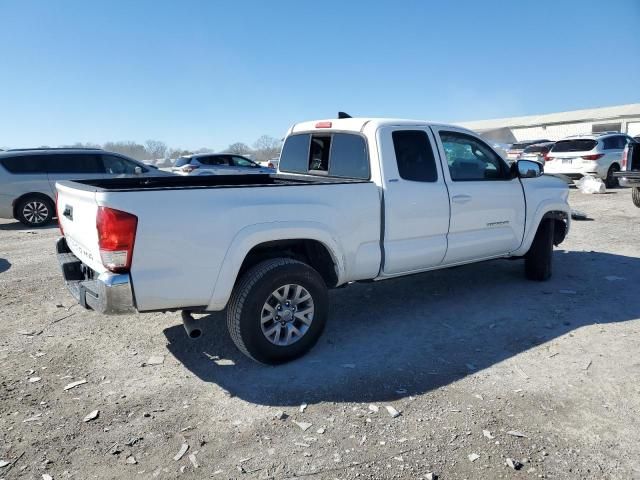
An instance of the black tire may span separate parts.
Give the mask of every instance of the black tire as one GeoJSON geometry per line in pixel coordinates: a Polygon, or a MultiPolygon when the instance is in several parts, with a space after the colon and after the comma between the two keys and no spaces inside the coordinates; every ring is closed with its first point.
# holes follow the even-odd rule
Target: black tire
{"type": "Polygon", "coordinates": [[[268,364],[280,364],[302,356],[316,344],[325,326],[328,308],[328,294],[326,285],[319,273],[305,263],[288,258],[277,258],[261,262],[244,273],[234,288],[227,310],[227,326],[233,341],[240,351],[257,362],[268,364]],[[261,326],[261,316],[265,303],[277,289],[290,284],[300,285],[310,293],[314,308],[313,318],[305,333],[294,343],[284,346],[274,344],[268,339],[261,326]]]}
{"type": "Polygon", "coordinates": [[[46,225],[50,222],[54,215],[55,207],[52,201],[48,198],[42,195],[30,195],[20,200],[16,207],[16,219],[28,227],[38,227],[46,225]]]}
{"type": "Polygon", "coordinates": [[[525,274],[528,279],[538,281],[546,281],[551,277],[552,273],[553,240],[554,238],[554,220],[550,219],[543,219],[539,226],[530,249],[525,256],[525,274]]]}
{"type": "Polygon", "coordinates": [[[640,208],[640,187],[633,187],[632,192],[632,200],[635,206],[639,208],[640,208]]]}
{"type": "Polygon", "coordinates": [[[612,164],[609,168],[607,174],[607,176],[605,182],[605,186],[608,188],[616,188],[619,186],[619,182],[618,178],[614,177],[613,174],[615,172],[619,172],[620,170],[620,166],[616,164],[612,164]]]}

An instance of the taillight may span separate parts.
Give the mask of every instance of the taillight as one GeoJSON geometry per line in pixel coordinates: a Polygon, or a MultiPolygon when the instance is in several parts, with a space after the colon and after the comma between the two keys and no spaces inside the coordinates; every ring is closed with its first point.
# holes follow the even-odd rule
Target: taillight
{"type": "Polygon", "coordinates": [[[56,193],[55,199],[56,205],[56,215],[58,220],[58,224],[61,235],[64,236],[64,232],[61,221],[61,216],[59,211],[58,196],[59,196],[57,190],[56,193]]]}
{"type": "Polygon", "coordinates": [[[328,121],[322,121],[324,122],[319,122],[315,124],[315,128],[331,128],[332,126],[332,122],[328,121]]]}
{"type": "Polygon", "coordinates": [[[543,161],[546,162],[552,160],[549,156],[549,152],[547,152],[543,154],[543,161]]]}
{"type": "Polygon", "coordinates": [[[588,155],[580,157],[585,160],[595,161],[603,157],[605,155],[603,154],[595,154],[591,155],[588,155]]]}
{"type": "Polygon", "coordinates": [[[628,153],[629,147],[628,146],[623,150],[623,154],[621,162],[622,166],[621,168],[622,170],[626,170],[627,168],[627,163],[628,153]]]}
{"type": "Polygon", "coordinates": [[[136,216],[129,213],[118,210],[100,206],[98,210],[96,223],[98,234],[98,240],[101,259],[104,266],[109,270],[115,273],[127,272],[131,266],[132,257],[138,220],[136,216]]]}
{"type": "Polygon", "coordinates": [[[267,166],[269,167],[267,168],[275,168],[275,165],[271,162],[269,162],[267,166]]]}

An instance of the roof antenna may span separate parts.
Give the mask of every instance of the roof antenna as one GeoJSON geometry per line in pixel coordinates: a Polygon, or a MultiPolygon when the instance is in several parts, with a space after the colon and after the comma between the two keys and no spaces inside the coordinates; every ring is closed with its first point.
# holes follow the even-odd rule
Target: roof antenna
{"type": "Polygon", "coordinates": [[[344,112],[340,111],[338,113],[338,119],[343,119],[352,118],[352,116],[344,112]]]}

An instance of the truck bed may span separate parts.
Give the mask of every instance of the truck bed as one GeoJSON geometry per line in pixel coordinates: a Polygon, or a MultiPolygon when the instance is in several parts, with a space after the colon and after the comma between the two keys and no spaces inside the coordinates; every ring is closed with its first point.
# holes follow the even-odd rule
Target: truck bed
{"type": "Polygon", "coordinates": [[[144,311],[207,306],[209,310],[221,310],[226,303],[245,257],[255,245],[300,238],[320,242],[335,252],[336,274],[341,283],[376,277],[380,267],[381,201],[377,185],[370,181],[315,176],[271,174],[263,175],[148,177],[113,179],[100,179],[57,182],[58,206],[67,244],[72,253],[97,276],[107,271],[101,259],[96,221],[99,206],[133,214],[138,218],[130,274],[137,310],[144,311]]]}
{"type": "Polygon", "coordinates": [[[365,180],[316,176],[289,175],[277,174],[252,174],[250,175],[229,175],[169,176],[129,178],[92,179],[84,180],[60,181],[59,184],[69,186],[78,189],[97,192],[124,192],[150,190],[173,190],[194,189],[267,187],[290,186],[362,183],[369,183],[365,180]]]}

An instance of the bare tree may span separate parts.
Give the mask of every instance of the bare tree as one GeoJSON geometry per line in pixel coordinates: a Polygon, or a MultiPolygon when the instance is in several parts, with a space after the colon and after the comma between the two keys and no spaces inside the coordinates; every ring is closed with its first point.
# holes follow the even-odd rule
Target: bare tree
{"type": "Polygon", "coordinates": [[[108,142],[104,144],[103,148],[106,150],[125,155],[133,158],[139,160],[144,160],[149,158],[149,155],[144,145],[138,144],[132,141],[120,141],[116,142],[108,142]]]}
{"type": "Polygon", "coordinates": [[[277,139],[267,135],[263,135],[253,144],[255,156],[255,160],[260,162],[264,161],[266,162],[279,155],[282,146],[281,141],[277,139]]]}
{"type": "Polygon", "coordinates": [[[168,149],[167,158],[174,159],[175,159],[181,156],[188,155],[195,153],[189,150],[177,148],[168,149]]]}
{"type": "Polygon", "coordinates": [[[224,153],[228,153],[237,154],[241,155],[251,153],[251,150],[249,146],[241,142],[237,142],[228,146],[224,151],[224,153]]]}
{"type": "MultiPolygon", "coordinates": [[[[96,144],[91,142],[84,142],[86,143],[78,142],[74,142],[76,143],[65,145],[60,145],[60,148],[101,148],[100,144],[96,144]]],[[[43,147],[40,148],[51,148],[47,146],[43,147]]]]}
{"type": "Polygon", "coordinates": [[[146,150],[148,154],[150,159],[164,159],[168,149],[167,145],[164,142],[156,140],[147,140],[145,144],[146,150]]]}

